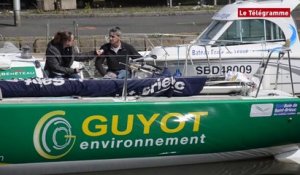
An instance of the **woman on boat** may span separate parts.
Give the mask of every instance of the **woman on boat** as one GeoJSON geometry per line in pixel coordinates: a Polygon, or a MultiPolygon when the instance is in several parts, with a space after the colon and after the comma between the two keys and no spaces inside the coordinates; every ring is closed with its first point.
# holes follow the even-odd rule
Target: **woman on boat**
{"type": "Polygon", "coordinates": [[[74,45],[74,36],[71,32],[65,31],[61,32],[57,32],[53,40],[50,41],[47,46],[46,55],[45,71],[47,72],[49,78],[79,78],[81,77],[77,74],[81,71],[79,68],[71,68],[72,63],[73,65],[74,60],[77,61],[85,61],[90,60],[100,55],[100,51],[93,51],[86,53],[80,53],[76,52],[74,45]]]}

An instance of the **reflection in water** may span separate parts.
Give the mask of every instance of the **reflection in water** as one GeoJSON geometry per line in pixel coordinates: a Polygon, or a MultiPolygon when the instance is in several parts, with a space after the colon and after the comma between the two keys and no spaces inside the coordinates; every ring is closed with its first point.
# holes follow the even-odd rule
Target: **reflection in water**
{"type": "Polygon", "coordinates": [[[277,175],[290,174],[288,175],[296,174],[300,174],[300,165],[296,164],[286,163],[279,162],[273,159],[261,159],[257,160],[237,161],[229,162],[213,163],[205,164],[201,164],[178,166],[160,167],[150,168],[146,168],[125,170],[109,171],[96,172],[82,173],[72,173],[72,175],[133,175],[201,175],[199,174],[208,175],[269,175],[273,174],[277,175]]]}

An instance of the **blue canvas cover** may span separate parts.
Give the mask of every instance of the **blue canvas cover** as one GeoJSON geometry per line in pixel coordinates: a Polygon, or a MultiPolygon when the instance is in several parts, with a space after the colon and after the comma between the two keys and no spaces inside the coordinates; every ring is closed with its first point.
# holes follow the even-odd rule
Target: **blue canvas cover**
{"type": "MultiPolygon", "coordinates": [[[[92,79],[88,80],[76,79],[46,79],[34,78],[36,79],[14,80],[10,80],[0,81],[0,87],[4,98],[5,97],[48,97],[71,96],[86,96],[90,97],[117,96],[121,96],[123,90],[124,80],[116,79],[106,79],[96,80],[92,79]]],[[[144,96],[190,96],[199,94],[205,84],[207,77],[161,77],[157,78],[135,79],[128,79],[127,90],[129,96],[133,96],[137,95],[144,96]]]]}

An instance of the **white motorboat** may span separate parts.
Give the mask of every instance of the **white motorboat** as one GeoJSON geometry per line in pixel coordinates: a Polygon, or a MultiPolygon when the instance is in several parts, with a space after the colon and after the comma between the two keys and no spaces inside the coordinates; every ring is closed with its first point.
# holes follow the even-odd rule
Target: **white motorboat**
{"type": "MultiPolygon", "coordinates": [[[[298,36],[297,27],[291,13],[296,8],[300,1],[298,0],[280,0],[258,1],[239,1],[225,6],[213,16],[211,24],[193,41],[189,44],[182,44],[169,47],[159,46],[153,48],[149,54],[158,57],[155,61],[158,66],[167,66],[169,70],[174,73],[180,71],[184,76],[207,75],[222,75],[230,71],[235,71],[247,74],[260,76],[262,68],[264,68],[269,53],[284,46],[290,49],[290,56],[292,64],[292,71],[296,93],[300,94],[300,44],[298,36]]],[[[266,71],[266,75],[264,79],[264,88],[275,88],[291,92],[292,90],[289,85],[290,80],[290,76],[288,72],[288,66],[287,55],[274,54],[266,71]],[[276,75],[278,71],[279,76],[276,75]]]]}

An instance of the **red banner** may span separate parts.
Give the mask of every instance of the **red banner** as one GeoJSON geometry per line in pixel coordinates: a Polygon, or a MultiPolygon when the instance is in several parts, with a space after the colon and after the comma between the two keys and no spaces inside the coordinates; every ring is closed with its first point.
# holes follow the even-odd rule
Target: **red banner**
{"type": "Polygon", "coordinates": [[[290,17],[291,13],[290,8],[238,8],[238,17],[290,17]]]}

